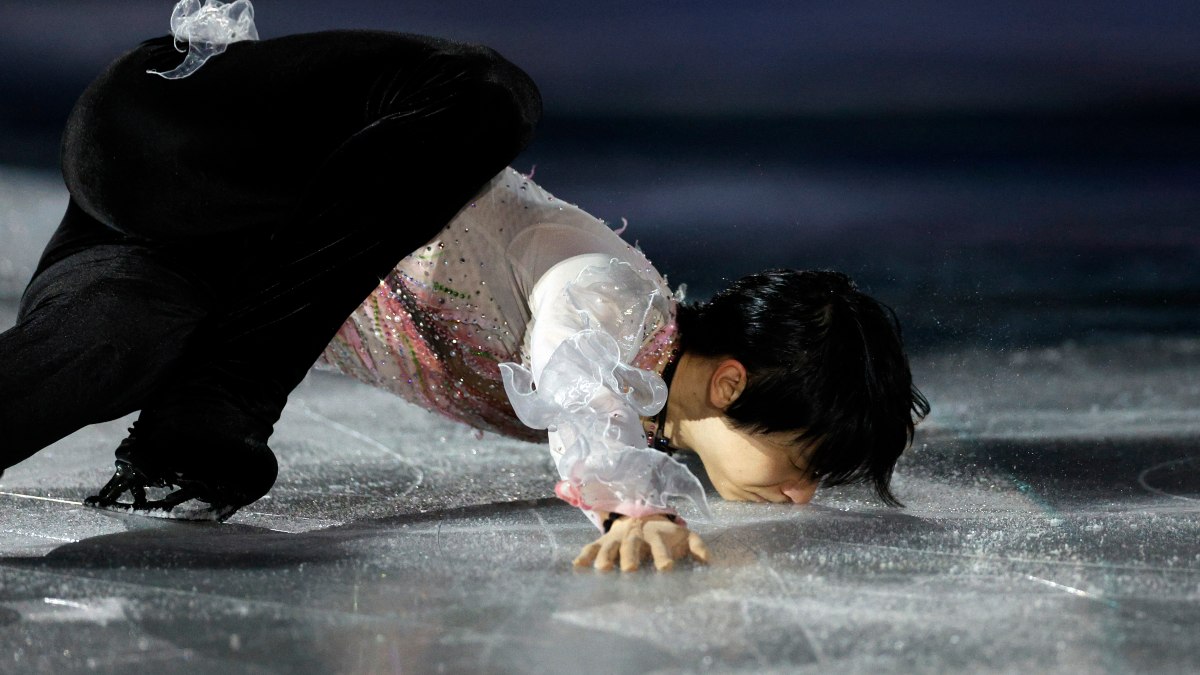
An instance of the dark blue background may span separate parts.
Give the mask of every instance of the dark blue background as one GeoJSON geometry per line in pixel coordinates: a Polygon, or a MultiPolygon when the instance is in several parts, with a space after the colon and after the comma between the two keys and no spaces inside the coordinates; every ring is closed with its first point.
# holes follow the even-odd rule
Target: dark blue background
{"type": "MultiPolygon", "coordinates": [[[[255,4],[261,38],[343,26],[431,33],[487,43],[527,70],[542,87],[546,113],[539,137],[517,164],[553,192],[612,222],[629,218],[629,232],[675,283],[689,282],[694,296],[706,296],[728,279],[766,266],[838,267],[897,308],[917,349],[965,339],[1001,347],[1117,332],[1195,330],[1200,322],[1200,122],[1200,2],[1034,2],[599,2],[331,2],[260,0],[255,4]]],[[[55,168],[62,123],[76,96],[108,61],[145,38],[166,33],[172,1],[62,2],[7,0],[0,7],[0,164],[55,168]]]]}
{"type": "MultiPolygon", "coordinates": [[[[594,3],[530,0],[489,3],[453,1],[366,2],[362,0],[257,0],[257,22],[262,38],[333,27],[365,27],[429,33],[488,43],[528,70],[543,87],[551,114],[769,114],[788,115],[856,112],[1039,111],[1087,108],[1167,105],[1169,101],[1196,100],[1200,58],[1200,4],[1185,1],[1115,2],[1102,0],[985,2],[860,1],[746,2],[615,0],[594,3]]],[[[78,1],[8,0],[0,8],[3,118],[6,123],[35,124],[60,118],[75,92],[110,59],[142,39],[167,32],[171,0],[78,1]]]]}

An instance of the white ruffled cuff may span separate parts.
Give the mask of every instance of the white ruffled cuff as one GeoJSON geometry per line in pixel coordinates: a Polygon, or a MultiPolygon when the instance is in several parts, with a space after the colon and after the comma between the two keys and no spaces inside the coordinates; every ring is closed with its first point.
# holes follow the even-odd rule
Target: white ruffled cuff
{"type": "Polygon", "coordinates": [[[675,512],[669,500],[686,497],[707,517],[708,511],[704,490],[697,478],[682,464],[656,449],[648,448],[640,417],[655,415],[666,402],[667,388],[659,374],[629,365],[644,336],[644,320],[653,303],[666,301],[659,288],[636,274],[628,264],[613,260],[608,266],[588,267],[563,292],[584,320],[584,327],[563,340],[552,352],[535,383],[531,369],[516,363],[500,363],[505,390],[519,419],[528,426],[557,432],[563,450],[555,459],[561,482],[555,493],[585,511],[609,511],[633,516],[675,512]]]}

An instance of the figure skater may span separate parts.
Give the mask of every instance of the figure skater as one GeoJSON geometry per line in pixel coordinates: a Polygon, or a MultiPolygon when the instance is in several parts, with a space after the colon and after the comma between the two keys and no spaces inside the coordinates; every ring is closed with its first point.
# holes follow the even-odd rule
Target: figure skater
{"type": "Polygon", "coordinates": [[[8,467],[84,426],[141,412],[116,451],[116,473],[88,505],[173,517],[223,520],[265,494],[276,480],[277,460],[267,444],[289,394],[317,361],[481,429],[548,444],[561,478],[554,492],[583,511],[603,534],[582,551],[575,564],[631,570],[649,558],[662,570],[684,556],[708,559],[702,540],[675,511],[674,497],[706,507],[702,485],[672,453],[696,452],[716,491],[725,499],[806,504],[819,486],[868,481],[886,504],[898,504],[889,487],[892,469],[929,405],[913,385],[895,314],[836,272],[772,270],[742,278],[707,302],[684,304],[644,256],[602,222],[507,167],[531,139],[542,106],[528,75],[487,47],[389,31],[333,30],[258,40],[246,0],[226,5],[183,0],[173,16],[172,34],[146,41],[114,60],[79,97],[63,133],[61,162],[70,202],[22,298],[17,325],[0,335],[0,467],[8,467]],[[180,64],[180,39],[190,52],[180,64]]]}

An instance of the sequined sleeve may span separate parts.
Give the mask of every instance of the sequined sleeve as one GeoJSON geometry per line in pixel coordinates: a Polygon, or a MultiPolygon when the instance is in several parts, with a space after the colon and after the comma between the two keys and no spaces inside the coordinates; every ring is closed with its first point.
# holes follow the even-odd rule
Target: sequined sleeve
{"type": "Polygon", "coordinates": [[[500,364],[505,390],[519,419],[530,427],[549,430],[551,450],[561,479],[555,494],[578,507],[599,527],[598,511],[638,516],[659,513],[675,513],[672,498],[689,498],[703,513],[708,511],[702,486],[687,468],[667,455],[649,447],[639,417],[655,415],[666,403],[667,387],[658,373],[631,365],[645,339],[647,316],[654,311],[665,314],[671,297],[664,283],[641,276],[630,264],[614,258],[603,264],[587,264],[568,284],[552,286],[547,294],[544,280],[554,275],[549,271],[535,287],[530,305],[535,315],[530,329],[555,338],[531,340],[528,365],[509,362],[500,364]],[[545,301],[538,301],[539,290],[547,295],[545,301]]]}

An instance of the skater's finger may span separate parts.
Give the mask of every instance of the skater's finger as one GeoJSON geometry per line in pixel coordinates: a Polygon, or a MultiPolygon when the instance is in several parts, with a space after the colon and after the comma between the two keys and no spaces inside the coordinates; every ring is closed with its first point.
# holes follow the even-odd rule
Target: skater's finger
{"type": "Polygon", "coordinates": [[[603,539],[594,562],[594,566],[597,570],[608,571],[613,569],[615,560],[619,551],[619,541],[615,538],[603,539]]]}
{"type": "Polygon", "coordinates": [[[573,565],[581,567],[591,565],[595,559],[598,552],[601,546],[599,542],[593,542],[583,547],[579,555],[573,560],[573,565]]]}
{"type": "Polygon", "coordinates": [[[630,535],[625,538],[620,547],[620,567],[623,572],[630,571],[634,571],[638,569],[643,553],[644,542],[641,536],[635,533],[630,535]]]}
{"type": "Polygon", "coordinates": [[[647,533],[647,539],[654,562],[656,568],[660,571],[666,571],[672,569],[674,565],[674,560],[665,541],[664,541],[662,532],[658,530],[654,530],[647,533]]]}
{"type": "Polygon", "coordinates": [[[690,532],[688,538],[688,547],[693,557],[701,563],[707,563],[709,559],[709,553],[704,543],[699,535],[694,532],[690,532]]]}

